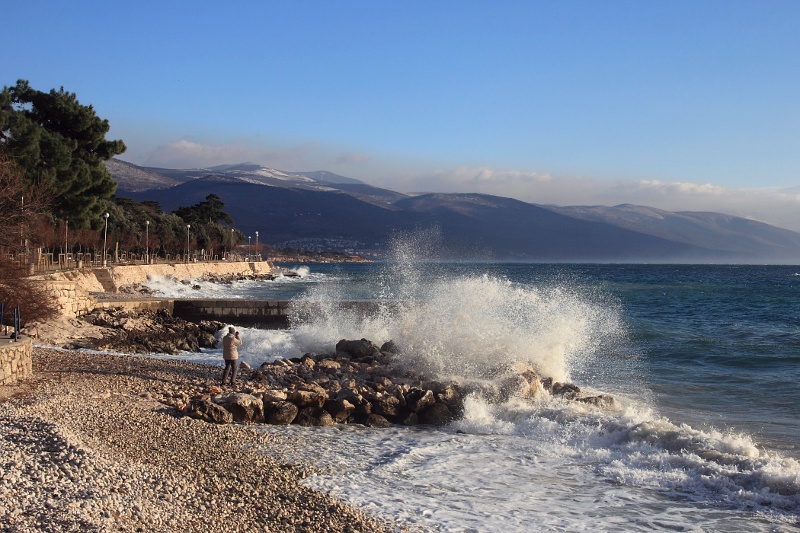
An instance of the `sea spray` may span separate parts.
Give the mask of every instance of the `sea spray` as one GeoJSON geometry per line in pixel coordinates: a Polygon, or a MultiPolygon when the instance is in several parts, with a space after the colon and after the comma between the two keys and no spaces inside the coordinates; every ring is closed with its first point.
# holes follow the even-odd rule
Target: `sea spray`
{"type": "MultiPolygon", "coordinates": [[[[669,268],[652,266],[419,264],[411,261],[396,269],[373,264],[348,270],[361,286],[378,285],[372,290],[355,292],[343,283],[316,298],[327,306],[326,316],[300,323],[285,344],[263,342],[263,360],[311,351],[330,352],[338,339],[367,337],[378,342],[399,337],[396,318],[413,317],[407,324],[420,324],[432,305],[422,305],[438,284],[450,279],[450,298],[464,302],[452,287],[508,287],[558,302],[578,301],[577,309],[594,309],[602,324],[600,337],[579,348],[565,360],[569,377],[583,387],[614,394],[620,406],[607,410],[547,395],[490,403],[476,393],[467,397],[463,416],[446,429],[394,427],[377,431],[353,424],[328,428],[264,428],[312,438],[314,445],[294,452],[318,464],[334,465],[327,475],[312,475],[306,483],[373,510],[441,531],[490,530],[529,531],[533,523],[539,530],[612,531],[628,530],[741,531],[796,531],[799,523],[800,465],[787,455],[796,453],[796,381],[791,364],[765,374],[763,383],[754,379],[765,365],[745,365],[752,349],[721,334],[718,353],[705,335],[701,350],[675,351],[673,343],[682,341],[680,324],[692,331],[706,323],[698,318],[708,314],[724,318],[733,301],[741,301],[741,288],[736,288],[736,300],[722,297],[727,285],[711,284],[705,290],[678,294],[671,285],[674,273],[669,268]],[[786,454],[770,448],[759,428],[775,432],[776,422],[787,429],[786,454]],[[378,295],[377,311],[365,315],[336,301],[374,297],[378,295]],[[740,404],[721,403],[728,389],[753,394],[740,404]],[[730,419],[740,420],[744,415],[756,420],[742,433],[730,430],[730,419]],[[712,312],[695,304],[701,295],[718,303],[712,312]],[[779,405],[762,419],[762,398],[779,405]],[[727,388],[709,370],[724,366],[727,388]],[[659,289],[650,292],[645,274],[655,276],[659,289]],[[622,294],[620,304],[605,293],[622,294]],[[301,347],[294,336],[306,333],[301,347]],[[626,328],[632,328],[632,338],[625,340],[626,328]],[[684,313],[674,314],[676,300],[684,313]],[[658,299],[668,294],[669,307],[658,299]]],[[[773,358],[785,353],[790,363],[794,336],[783,334],[764,349],[773,358]]],[[[279,332],[244,329],[245,338],[256,341],[251,350],[259,350],[260,336],[271,338],[279,332]]],[[[777,276],[770,276],[767,285],[754,283],[754,298],[769,290],[777,276]]],[[[795,317],[794,308],[770,314],[770,318],[795,317]]],[[[779,298],[788,298],[792,287],[780,289],[779,298]]],[[[759,321],[762,332],[773,331],[759,321]]],[[[327,275],[324,286],[337,276],[327,275]]]]}
{"type": "Polygon", "coordinates": [[[489,276],[452,275],[439,265],[402,263],[387,266],[374,301],[373,312],[365,314],[344,304],[342,289],[335,284],[319,286],[295,302],[292,328],[298,341],[310,351],[329,351],[338,340],[344,338],[368,338],[377,343],[393,340],[400,348],[404,362],[415,370],[440,379],[476,379],[489,377],[517,362],[530,364],[543,375],[561,381],[570,380],[572,370],[590,364],[595,351],[625,336],[617,307],[595,299],[578,288],[555,286],[538,287],[513,283],[505,279],[489,276]]]}

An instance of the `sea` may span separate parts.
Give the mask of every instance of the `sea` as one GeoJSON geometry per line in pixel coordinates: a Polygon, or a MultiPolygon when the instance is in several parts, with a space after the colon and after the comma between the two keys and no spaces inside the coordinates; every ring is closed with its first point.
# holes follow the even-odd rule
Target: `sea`
{"type": "MultiPolygon", "coordinates": [[[[291,436],[300,443],[286,460],[311,461],[321,469],[304,482],[378,516],[392,518],[409,531],[485,532],[560,531],[676,531],[773,532],[800,530],[800,266],[744,265],[557,264],[434,262],[401,257],[384,263],[283,264],[300,276],[220,285],[197,280],[188,285],[157,277],[147,284],[167,296],[291,300],[316,310],[293,318],[290,329],[274,330],[236,326],[243,334],[242,358],[254,366],[278,358],[333,351],[337,340],[367,338],[379,344],[393,339],[407,364],[435,379],[492,380],[491,368],[514,361],[528,363],[543,375],[616,398],[616,406],[601,408],[542,394],[533,399],[515,398],[496,404],[468,396],[463,416],[444,428],[396,426],[378,430],[353,424],[322,428],[263,426],[262,430],[291,436]],[[341,304],[351,300],[375,302],[374,311],[364,316],[341,304]]],[[[219,350],[173,357],[221,365],[219,350]]]]}

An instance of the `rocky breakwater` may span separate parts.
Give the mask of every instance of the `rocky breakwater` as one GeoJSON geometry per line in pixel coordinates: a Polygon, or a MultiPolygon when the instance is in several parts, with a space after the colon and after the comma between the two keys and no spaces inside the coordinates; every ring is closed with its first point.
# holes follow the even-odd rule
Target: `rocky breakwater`
{"type": "Polygon", "coordinates": [[[183,351],[198,352],[202,348],[216,348],[218,344],[214,334],[225,326],[222,322],[203,320],[196,324],[171,315],[167,310],[146,311],[112,308],[110,309],[97,309],[80,319],[95,326],[100,326],[103,333],[101,338],[87,338],[69,343],[66,348],[84,348],[121,353],[154,353],[177,354],[183,351]]]}
{"type": "Polygon", "coordinates": [[[271,271],[267,272],[235,273],[225,273],[205,272],[202,277],[202,281],[224,284],[230,284],[236,281],[248,280],[251,281],[271,281],[281,277],[297,278],[301,276],[298,272],[291,270],[275,267],[271,271]]]}
{"type": "Polygon", "coordinates": [[[463,413],[464,399],[470,394],[476,394],[490,402],[505,402],[513,397],[532,398],[542,393],[604,408],[615,406],[615,399],[605,395],[586,395],[578,386],[542,377],[529,365],[519,364],[491,371],[493,379],[470,382],[446,382],[431,380],[404,367],[402,357],[392,342],[379,347],[367,339],[339,341],[334,354],[307,354],[300,358],[281,359],[266,363],[256,369],[244,368],[250,374],[247,383],[237,391],[225,392],[219,387],[212,387],[207,391],[190,398],[186,395],[177,396],[172,405],[190,416],[210,422],[223,424],[233,422],[327,426],[339,423],[356,423],[374,427],[387,427],[393,424],[411,425],[424,424],[441,426],[448,423],[463,413]]]}

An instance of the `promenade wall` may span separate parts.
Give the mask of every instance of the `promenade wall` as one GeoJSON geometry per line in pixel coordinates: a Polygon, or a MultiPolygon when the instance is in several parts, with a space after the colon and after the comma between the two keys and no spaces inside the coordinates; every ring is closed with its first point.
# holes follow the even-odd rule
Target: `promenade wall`
{"type": "Polygon", "coordinates": [[[23,338],[17,342],[13,342],[9,340],[0,338],[0,385],[4,385],[11,384],[29,377],[32,373],[32,341],[28,338],[23,338]]]}
{"type": "Polygon", "coordinates": [[[207,273],[221,276],[234,275],[266,274],[273,271],[274,265],[269,261],[247,262],[207,262],[199,263],[113,266],[106,268],[89,268],[58,272],[36,277],[55,300],[60,314],[72,318],[87,314],[97,307],[107,308],[114,306],[137,308],[166,308],[171,311],[173,306],[171,300],[153,300],[127,304],[118,300],[94,298],[91,293],[115,294],[122,287],[138,284],[145,284],[150,276],[174,277],[179,280],[200,278],[207,273]]]}
{"type": "Polygon", "coordinates": [[[250,262],[241,261],[223,262],[178,263],[168,264],[117,266],[111,267],[111,276],[117,290],[121,287],[129,285],[146,283],[148,276],[156,275],[165,277],[170,276],[179,280],[200,278],[207,273],[221,276],[232,275],[267,274],[273,271],[274,266],[270,261],[250,262]]]}

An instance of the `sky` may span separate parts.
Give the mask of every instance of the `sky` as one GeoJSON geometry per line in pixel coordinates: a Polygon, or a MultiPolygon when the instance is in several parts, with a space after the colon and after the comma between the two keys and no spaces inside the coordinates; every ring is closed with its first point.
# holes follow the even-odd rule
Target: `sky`
{"type": "Polygon", "coordinates": [[[285,171],[325,170],[401,192],[476,192],[511,197],[537,204],[576,205],[642,204],[672,211],[721,211],[800,231],[800,2],[793,0],[704,0],[404,1],[136,1],[0,1],[4,43],[0,64],[0,85],[13,85],[22,78],[41,91],[63,87],[112,125],[108,138],[124,140],[128,150],[119,158],[139,165],[169,168],[197,168],[249,161],[285,171]]]}

